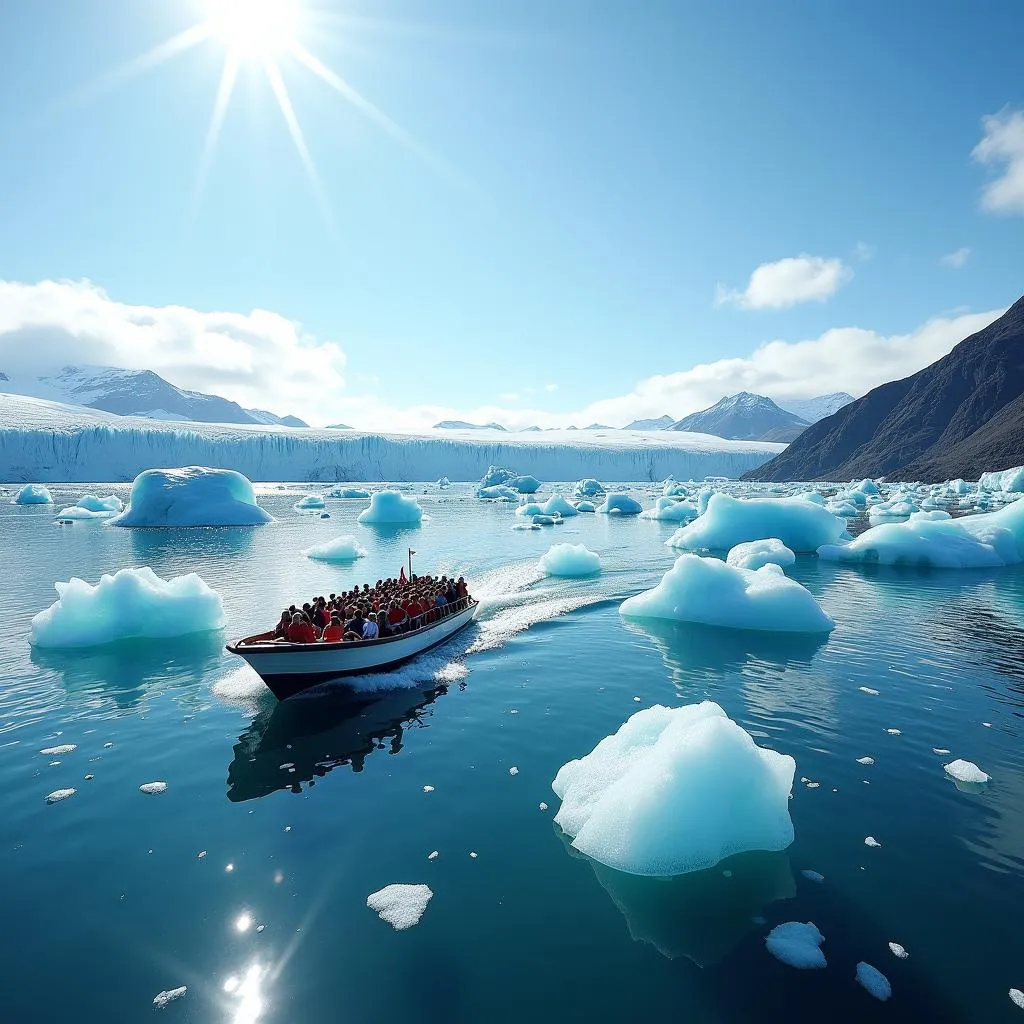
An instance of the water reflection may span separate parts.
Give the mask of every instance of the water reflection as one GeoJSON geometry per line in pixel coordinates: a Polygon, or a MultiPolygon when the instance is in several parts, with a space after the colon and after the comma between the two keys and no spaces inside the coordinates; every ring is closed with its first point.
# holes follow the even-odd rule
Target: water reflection
{"type": "Polygon", "coordinates": [[[136,528],[128,529],[135,558],[141,564],[148,564],[152,561],[195,559],[247,554],[253,546],[257,527],[191,527],[187,528],[136,528]]]}
{"type": "Polygon", "coordinates": [[[235,802],[262,797],[284,788],[300,793],[304,781],[312,785],[335,767],[350,765],[353,771],[362,771],[366,756],[374,750],[388,749],[393,755],[401,750],[406,729],[424,726],[431,713],[427,708],[447,689],[447,685],[415,688],[378,694],[359,694],[337,691],[280,702],[258,714],[236,743],[227,776],[228,799],[235,802]]]}
{"type": "Polygon", "coordinates": [[[265,968],[258,964],[252,964],[240,975],[232,975],[224,981],[223,990],[230,999],[230,1024],[256,1024],[264,1010],[264,996],[262,990],[262,982],[266,973],[265,968]]]}
{"type": "Polygon", "coordinates": [[[795,897],[796,888],[787,852],[750,852],[732,856],[710,869],[669,878],[638,876],[611,869],[573,850],[564,834],[563,840],[572,855],[588,861],[596,877],[625,918],[633,941],[649,943],[668,959],[688,958],[702,968],[718,963],[750,933],[762,927],[757,920],[772,903],[795,897]]]}
{"type": "Polygon", "coordinates": [[[57,675],[68,694],[82,694],[94,690],[100,690],[121,708],[128,709],[137,705],[150,690],[167,685],[182,687],[199,684],[221,662],[223,655],[223,634],[217,631],[165,640],[137,639],[126,640],[96,648],[63,650],[31,648],[30,658],[34,665],[57,675]]]}

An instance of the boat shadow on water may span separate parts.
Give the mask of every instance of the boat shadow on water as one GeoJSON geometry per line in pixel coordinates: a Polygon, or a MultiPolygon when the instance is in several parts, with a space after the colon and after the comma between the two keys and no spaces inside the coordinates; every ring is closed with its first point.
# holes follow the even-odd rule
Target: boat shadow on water
{"type": "Polygon", "coordinates": [[[258,714],[233,747],[234,757],[227,770],[227,796],[232,803],[259,798],[280,790],[302,791],[304,784],[313,785],[335,768],[349,765],[354,772],[362,771],[366,757],[375,750],[387,750],[394,755],[402,749],[406,729],[426,727],[433,703],[449,686],[432,684],[378,693],[358,693],[343,688],[325,689],[320,693],[277,703],[258,714]]]}

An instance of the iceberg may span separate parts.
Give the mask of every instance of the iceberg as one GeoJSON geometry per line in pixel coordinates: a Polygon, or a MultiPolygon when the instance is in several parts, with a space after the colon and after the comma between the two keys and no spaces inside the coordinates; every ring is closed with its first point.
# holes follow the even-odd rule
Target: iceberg
{"type": "Polygon", "coordinates": [[[574,495],[578,498],[589,498],[603,496],[606,494],[604,486],[597,480],[592,478],[589,478],[578,481],[574,488],[574,495]]]}
{"type": "Polygon", "coordinates": [[[803,923],[794,921],[781,924],[772,929],[765,941],[768,951],[780,961],[798,969],[821,969],[827,966],[825,957],[819,947],[825,938],[812,922],[803,923]]]}
{"type": "Polygon", "coordinates": [[[361,488],[346,486],[337,486],[330,489],[325,493],[325,497],[339,499],[368,499],[370,496],[369,492],[361,488]]]}
{"type": "Polygon", "coordinates": [[[662,496],[657,499],[653,508],[644,511],[639,514],[641,518],[660,521],[688,523],[697,517],[697,508],[689,502],[684,500],[676,500],[668,496],[662,496]]]}
{"type": "Polygon", "coordinates": [[[756,570],[767,564],[775,564],[781,567],[795,565],[796,555],[777,538],[771,538],[740,544],[731,549],[728,553],[726,561],[728,565],[750,570],[756,570]]]}
{"type": "Polygon", "coordinates": [[[52,504],[53,500],[49,491],[44,485],[30,484],[25,484],[18,491],[12,500],[12,504],[28,505],[37,504],[52,504]]]}
{"type": "Polygon", "coordinates": [[[542,507],[542,514],[549,516],[557,516],[568,517],[578,515],[578,510],[565,497],[560,494],[553,494],[542,507]]]}
{"type": "Polygon", "coordinates": [[[381,919],[390,924],[397,930],[405,930],[418,924],[433,894],[432,890],[426,884],[399,884],[395,883],[385,887],[367,897],[367,907],[375,911],[381,919]]]}
{"type": "Polygon", "coordinates": [[[344,563],[353,561],[365,556],[367,552],[358,542],[354,536],[348,535],[343,535],[326,542],[303,550],[302,554],[308,558],[321,561],[344,563]]]}
{"type": "Polygon", "coordinates": [[[945,772],[958,782],[973,784],[983,784],[990,781],[990,776],[982,770],[973,762],[958,759],[944,766],[945,772]]]}
{"type": "Polygon", "coordinates": [[[59,600],[32,618],[30,642],[40,648],[79,648],[100,646],[131,638],[169,638],[222,629],[225,623],[221,596],[194,573],[164,581],[148,567],[121,569],[113,575],[104,575],[95,587],[78,578],[55,584],[59,600]]]}
{"type": "Polygon", "coordinates": [[[818,549],[818,558],[831,561],[936,568],[977,568],[1011,566],[1024,562],[1024,502],[1018,501],[994,512],[981,513],[953,519],[943,511],[916,512],[906,522],[882,524],[871,527],[847,545],[826,544],[818,549]]]}
{"type": "Polygon", "coordinates": [[[79,506],[70,506],[59,511],[56,516],[57,520],[63,522],[74,520],[86,521],[91,520],[106,520],[117,514],[111,511],[94,511],[90,509],[79,506]]]}
{"type": "MultiPolygon", "coordinates": [[[[978,485],[980,490],[1013,493],[1024,492],[1024,466],[1019,466],[1002,471],[982,473],[978,485]]],[[[962,484],[963,480],[952,482],[962,484]]]]}
{"type": "Polygon", "coordinates": [[[513,502],[519,501],[519,492],[513,488],[503,485],[495,485],[493,486],[477,488],[476,495],[478,498],[513,502]]]}
{"type": "Polygon", "coordinates": [[[766,564],[754,571],[727,564],[715,558],[682,553],[657,587],[624,600],[619,610],[623,617],[634,619],[654,618],[689,622],[734,629],[760,631],[808,633],[830,632],[836,626],[832,619],[802,585],[786,576],[778,565],[766,564]]]}
{"type": "Polygon", "coordinates": [[[596,507],[594,503],[588,500],[580,500],[575,505],[576,511],[579,513],[596,513],[596,507]]]}
{"type": "Polygon", "coordinates": [[[528,517],[544,514],[542,505],[536,502],[529,502],[518,507],[515,514],[519,516],[528,517]]]}
{"type": "Polygon", "coordinates": [[[539,567],[546,575],[560,577],[583,577],[598,574],[601,570],[601,561],[598,554],[587,549],[585,545],[564,543],[551,546],[546,554],[540,559],[539,567]]]}
{"type": "Polygon", "coordinates": [[[101,498],[91,494],[85,494],[76,502],[76,507],[95,512],[118,513],[123,510],[123,503],[117,496],[111,495],[101,498]]]}
{"type": "Polygon", "coordinates": [[[481,489],[509,484],[516,479],[516,474],[503,468],[491,464],[480,480],[478,485],[481,489]]]}
{"type": "Polygon", "coordinates": [[[529,475],[524,475],[516,478],[510,485],[520,494],[533,494],[540,488],[541,482],[534,477],[529,475]]]}
{"type": "Polygon", "coordinates": [[[729,550],[741,543],[768,538],[776,538],[795,552],[813,551],[823,545],[835,543],[847,537],[845,520],[837,517],[821,506],[795,498],[754,498],[742,500],[723,493],[715,493],[709,497],[706,511],[695,521],[681,528],[666,542],[668,546],[688,550],[702,549],[729,550]]]}
{"type": "Polygon", "coordinates": [[[595,510],[599,513],[608,514],[616,514],[626,516],[639,515],[643,510],[642,505],[634,499],[624,493],[614,493],[608,495],[605,501],[595,510]]]}
{"type": "Polygon", "coordinates": [[[272,517],[257,504],[251,482],[244,476],[234,471],[196,467],[178,469],[153,469],[142,472],[133,482],[128,506],[123,512],[110,520],[110,525],[120,527],[165,527],[248,526],[272,522],[272,517]]]}
{"type": "Polygon", "coordinates": [[[424,513],[415,498],[407,497],[396,490],[386,489],[375,493],[372,497],[370,506],[359,515],[357,521],[363,525],[386,525],[419,526],[424,513]]]}
{"type": "Polygon", "coordinates": [[[750,735],[713,702],[671,708],[658,705],[635,713],[612,735],[600,741],[591,753],[562,766],[551,785],[562,804],[554,820],[572,840],[572,847],[604,865],[636,875],[674,876],[708,868],[735,854],[750,851],[782,851],[792,843],[794,834],[788,806],[795,772],[794,758],[756,745],[750,735]]]}
{"type": "Polygon", "coordinates": [[[865,962],[858,962],[856,969],[856,980],[874,997],[882,1001],[888,1000],[892,994],[891,985],[887,978],[878,970],[865,962]]]}
{"type": "Polygon", "coordinates": [[[294,505],[297,510],[319,510],[325,508],[325,502],[323,497],[317,494],[307,494],[294,505]]]}

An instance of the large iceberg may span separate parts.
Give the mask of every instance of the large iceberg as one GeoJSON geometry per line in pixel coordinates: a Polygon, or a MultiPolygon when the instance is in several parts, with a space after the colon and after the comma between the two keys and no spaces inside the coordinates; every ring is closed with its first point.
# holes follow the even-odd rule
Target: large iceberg
{"type": "MultiPolygon", "coordinates": [[[[994,491],[1014,493],[1024,492],[1024,466],[1019,466],[1002,471],[983,473],[979,481],[979,489],[987,491],[994,491]]],[[[953,483],[962,483],[962,481],[957,481],[953,483]]]]}
{"type": "Polygon", "coordinates": [[[752,541],[738,545],[729,551],[726,560],[728,565],[751,570],[756,570],[767,564],[774,564],[784,567],[793,565],[796,559],[795,553],[775,537],[762,540],[752,541]]]}
{"type": "Polygon", "coordinates": [[[246,477],[234,471],[196,467],[177,469],[150,469],[140,474],[133,483],[128,506],[121,514],[110,520],[110,525],[121,527],[169,527],[244,526],[257,525],[273,521],[271,515],[257,505],[252,485],[246,477]]]}
{"type": "Polygon", "coordinates": [[[877,525],[865,531],[849,544],[828,544],[818,548],[818,557],[824,560],[938,568],[975,568],[1008,566],[1024,562],[1024,499],[996,511],[952,519],[947,513],[939,511],[913,513],[906,522],[877,525]]]}
{"type": "Polygon", "coordinates": [[[27,505],[38,504],[52,504],[53,499],[49,491],[45,486],[36,484],[25,484],[18,491],[12,500],[13,504],[27,505]]]}
{"type": "Polygon", "coordinates": [[[679,529],[666,543],[672,547],[687,550],[705,549],[728,550],[741,543],[768,538],[777,538],[793,551],[814,551],[822,545],[835,543],[847,537],[845,521],[818,505],[798,498],[755,498],[742,500],[723,493],[715,493],[709,497],[706,511],[695,521],[679,529]]]}
{"type": "Polygon", "coordinates": [[[598,574],[601,570],[600,556],[582,544],[575,545],[568,543],[552,545],[539,562],[539,568],[549,576],[564,577],[583,577],[598,574]]]}
{"type": "Polygon", "coordinates": [[[354,536],[348,535],[343,535],[321,544],[315,545],[302,551],[303,555],[311,559],[323,561],[344,563],[353,561],[365,556],[367,552],[358,542],[354,536]]]}
{"type": "Polygon", "coordinates": [[[643,510],[642,505],[630,496],[624,493],[614,493],[608,495],[605,501],[595,510],[599,513],[616,514],[626,516],[639,515],[643,510]]]}
{"type": "Polygon", "coordinates": [[[41,648],[76,648],[100,646],[128,638],[167,638],[221,629],[225,623],[221,597],[194,572],[165,581],[147,567],[122,569],[113,575],[103,575],[96,587],[78,578],[55,584],[59,600],[32,619],[30,643],[41,648]]]}
{"type": "Polygon", "coordinates": [[[386,525],[419,526],[424,513],[415,498],[407,497],[396,490],[387,489],[374,493],[369,507],[359,514],[357,521],[363,525],[386,525]]]}
{"type": "Polygon", "coordinates": [[[756,745],[750,735],[713,702],[673,708],[656,706],[637,712],[612,735],[602,739],[590,754],[562,766],[551,785],[563,804],[554,819],[573,840],[572,846],[600,863],[636,875],[673,876],[708,868],[734,854],[752,850],[779,851],[791,845],[794,834],[788,806],[795,770],[793,758],[756,745]]]}
{"type": "Polygon", "coordinates": [[[787,577],[778,565],[768,563],[755,571],[729,565],[715,558],[683,553],[655,588],[626,599],[619,608],[624,617],[636,619],[654,618],[690,622],[733,629],[806,633],[830,632],[836,624],[801,584],[787,577]]]}

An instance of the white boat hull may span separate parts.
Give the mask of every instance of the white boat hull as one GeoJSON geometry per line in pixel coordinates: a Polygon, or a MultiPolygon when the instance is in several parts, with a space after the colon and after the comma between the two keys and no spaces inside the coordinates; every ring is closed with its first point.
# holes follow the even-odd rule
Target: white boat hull
{"type": "Polygon", "coordinates": [[[467,607],[425,627],[396,636],[358,642],[298,644],[267,641],[256,637],[227,644],[228,651],[241,657],[257,672],[279,699],[284,699],[324,681],[354,675],[386,671],[449,639],[473,620],[478,606],[475,601],[467,607]]]}

